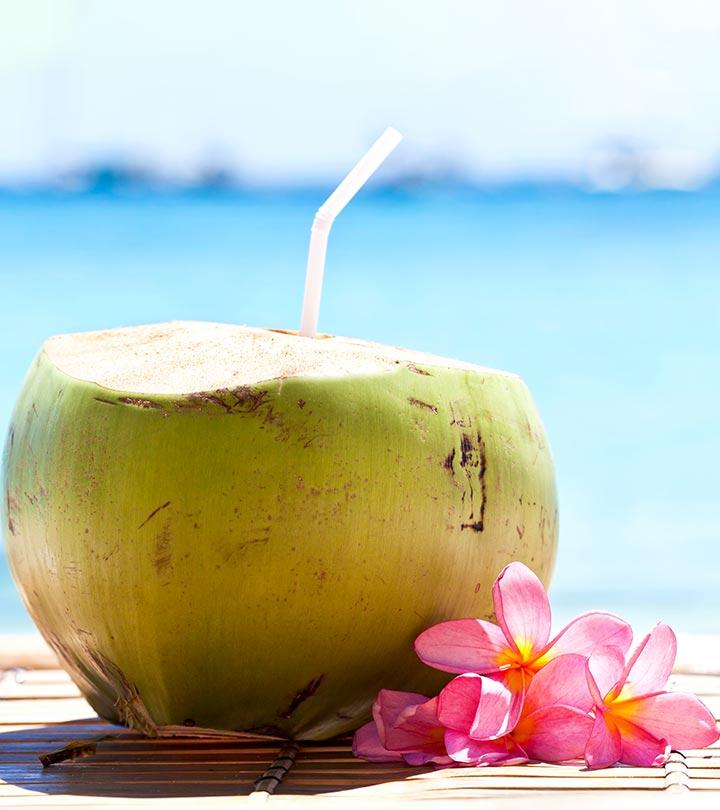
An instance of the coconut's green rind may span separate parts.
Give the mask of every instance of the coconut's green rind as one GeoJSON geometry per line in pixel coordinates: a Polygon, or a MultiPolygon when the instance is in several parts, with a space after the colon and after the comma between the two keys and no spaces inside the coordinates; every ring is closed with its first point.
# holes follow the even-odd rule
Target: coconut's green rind
{"type": "Polygon", "coordinates": [[[5,500],[3,521],[11,569],[34,620],[99,714],[154,734],[156,727],[186,723],[208,728],[265,731],[316,740],[353,729],[366,718],[379,687],[434,692],[444,676],[418,663],[411,645],[419,632],[442,619],[490,615],[492,579],[509,560],[523,560],[547,583],[553,566],[557,537],[557,506],[552,463],[541,423],[524,383],[517,376],[401,364],[393,371],[358,377],[274,379],[251,387],[185,396],[123,394],[66,376],[41,352],[32,366],[15,411],[4,455],[5,500]]]}

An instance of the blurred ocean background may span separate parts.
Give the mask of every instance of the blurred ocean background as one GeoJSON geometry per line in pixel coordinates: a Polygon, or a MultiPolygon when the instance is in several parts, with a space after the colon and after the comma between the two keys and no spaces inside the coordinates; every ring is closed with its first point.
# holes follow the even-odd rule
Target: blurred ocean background
{"type": "MultiPolygon", "coordinates": [[[[560,614],[597,607],[615,610],[645,626],[661,617],[688,631],[720,631],[718,492],[720,488],[720,356],[718,338],[720,287],[720,188],[693,193],[591,194],[568,188],[507,188],[490,191],[436,187],[427,189],[371,191],[360,196],[337,221],[331,238],[321,319],[322,330],[410,347],[519,372],[529,384],[545,422],[557,465],[561,511],[561,544],[553,593],[560,614]]],[[[236,192],[36,194],[0,197],[0,273],[2,280],[0,423],[6,425],[24,373],[42,340],[50,334],[174,319],[204,319],[297,329],[310,221],[326,190],[279,193],[236,192]]],[[[3,564],[0,568],[0,631],[31,627],[3,564]]]]}
{"type": "MultiPolygon", "coordinates": [[[[720,177],[720,8],[708,2],[520,2],[332,2],[238,4],[225,0],[141,3],[137,0],[8,0],[0,33],[0,424],[3,436],[26,369],[45,336],[174,319],[214,320],[289,328],[298,326],[310,222],[319,205],[385,125],[395,125],[408,136],[379,174],[338,219],[332,231],[319,328],[325,331],[405,346],[518,372],[530,386],[545,422],[556,462],[560,495],[561,543],[552,591],[558,622],[588,608],[612,609],[637,623],[639,632],[661,618],[681,631],[720,632],[720,177]]],[[[0,633],[32,629],[4,563],[0,560],[0,633]]]]}

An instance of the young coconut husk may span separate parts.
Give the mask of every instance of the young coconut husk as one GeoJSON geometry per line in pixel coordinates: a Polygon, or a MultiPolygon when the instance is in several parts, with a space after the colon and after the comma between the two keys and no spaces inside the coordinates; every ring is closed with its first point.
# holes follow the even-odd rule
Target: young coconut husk
{"type": "Polygon", "coordinates": [[[55,337],[46,342],[32,365],[14,413],[4,456],[4,529],[11,568],[32,617],[92,706],[104,717],[150,735],[230,731],[319,740],[353,729],[365,720],[381,687],[432,693],[444,676],[420,664],[413,653],[413,638],[430,625],[449,618],[490,617],[492,580],[507,562],[521,559],[547,584],[554,560],[557,536],[556,494],[550,452],[539,417],[523,380],[511,374],[385,346],[330,336],[312,340],[281,331],[205,323],[175,323],[55,337]]]}

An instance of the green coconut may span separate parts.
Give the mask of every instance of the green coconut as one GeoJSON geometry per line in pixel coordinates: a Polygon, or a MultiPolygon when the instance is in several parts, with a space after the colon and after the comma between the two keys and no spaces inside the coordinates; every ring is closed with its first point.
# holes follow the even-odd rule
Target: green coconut
{"type": "Polygon", "coordinates": [[[351,730],[365,720],[380,687],[432,693],[445,677],[417,662],[412,640],[431,624],[451,618],[491,616],[491,585],[499,570],[512,559],[524,562],[547,584],[557,548],[557,511],[553,467],[543,427],[525,384],[515,375],[401,349],[337,337],[307,339],[287,332],[227,325],[186,322],[53,337],[44,344],[29,372],[12,420],[4,455],[4,530],[10,567],[31,616],[93,708],[102,716],[151,735],[216,729],[318,740],[351,730]]]}

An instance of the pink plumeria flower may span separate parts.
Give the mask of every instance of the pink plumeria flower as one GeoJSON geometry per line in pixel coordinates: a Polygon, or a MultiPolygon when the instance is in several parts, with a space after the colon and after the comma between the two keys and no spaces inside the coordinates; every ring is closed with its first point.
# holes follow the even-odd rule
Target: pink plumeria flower
{"type": "Polygon", "coordinates": [[[502,682],[513,695],[509,725],[514,725],[520,715],[525,694],[532,679],[548,662],[560,655],[571,653],[588,656],[599,647],[614,647],[622,655],[626,654],[632,639],[632,630],[628,624],[612,613],[592,612],[580,615],[550,640],[551,610],[546,591],[537,576],[522,563],[512,562],[502,570],[493,585],[493,602],[498,624],[478,619],[465,619],[443,622],[421,633],[415,644],[416,653],[425,664],[446,672],[482,674],[502,682]]]}
{"type": "Polygon", "coordinates": [[[587,660],[584,656],[568,654],[553,659],[533,679],[528,688],[519,720],[514,727],[509,725],[513,695],[502,683],[481,675],[467,674],[455,678],[441,692],[438,698],[438,719],[445,728],[445,746],[450,757],[457,762],[476,765],[504,765],[536,760],[559,762],[582,758],[594,721],[587,713],[593,702],[588,686],[582,682],[587,660]]]}
{"type": "Polygon", "coordinates": [[[417,693],[387,690],[381,690],[373,707],[373,720],[356,731],[353,741],[353,753],[357,756],[372,762],[403,761],[411,765],[422,765],[430,763],[441,765],[453,764],[447,754],[444,744],[444,730],[437,717],[437,697],[429,699],[425,696],[417,693]]]}
{"type": "Polygon", "coordinates": [[[676,654],[676,638],[670,627],[660,623],[642,640],[627,663],[617,649],[600,649],[587,660],[586,678],[595,706],[595,721],[585,752],[586,764],[591,768],[605,768],[618,762],[643,767],[663,765],[667,760],[671,749],[702,748],[715,742],[720,737],[714,717],[704,704],[694,695],[664,691],[676,654]]]}

